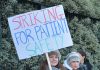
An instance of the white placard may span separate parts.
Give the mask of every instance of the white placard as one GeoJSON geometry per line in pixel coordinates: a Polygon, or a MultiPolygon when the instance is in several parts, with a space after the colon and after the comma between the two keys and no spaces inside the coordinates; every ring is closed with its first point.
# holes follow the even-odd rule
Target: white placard
{"type": "Polygon", "coordinates": [[[11,32],[13,39],[17,52],[17,53],[19,57],[19,59],[25,59],[30,57],[33,56],[39,55],[44,53],[63,48],[70,46],[74,45],[73,44],[69,30],[65,16],[64,12],[63,7],[62,5],[60,5],[52,7],[39,10],[33,11],[18,15],[11,17],[8,18],[8,20],[11,32]]]}

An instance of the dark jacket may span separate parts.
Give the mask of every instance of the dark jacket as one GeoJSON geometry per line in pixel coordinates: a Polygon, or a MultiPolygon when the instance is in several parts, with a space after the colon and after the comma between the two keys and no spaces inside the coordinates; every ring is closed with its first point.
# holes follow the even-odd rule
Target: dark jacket
{"type": "Polygon", "coordinates": [[[85,64],[87,68],[87,70],[92,70],[93,67],[90,63],[88,59],[85,59],[84,65],[85,64]]]}
{"type": "Polygon", "coordinates": [[[79,70],[87,70],[87,66],[84,64],[80,64],[79,70]]]}

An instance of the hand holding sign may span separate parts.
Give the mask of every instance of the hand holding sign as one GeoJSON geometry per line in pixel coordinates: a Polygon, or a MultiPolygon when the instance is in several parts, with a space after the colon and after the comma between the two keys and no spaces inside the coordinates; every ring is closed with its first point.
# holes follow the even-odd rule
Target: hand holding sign
{"type": "Polygon", "coordinates": [[[17,53],[19,57],[19,59],[23,59],[30,58],[30,57],[42,54],[46,52],[48,52],[59,49],[73,45],[72,41],[68,27],[66,19],[64,13],[62,5],[57,5],[59,6],[56,6],[40,10],[30,12],[14,16],[13,17],[9,17],[8,20],[11,32],[14,42],[17,52],[17,53]]]}

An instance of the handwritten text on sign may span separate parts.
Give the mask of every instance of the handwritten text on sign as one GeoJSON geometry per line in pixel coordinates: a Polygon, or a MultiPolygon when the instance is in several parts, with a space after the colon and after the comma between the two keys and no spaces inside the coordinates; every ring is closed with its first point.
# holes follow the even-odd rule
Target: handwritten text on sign
{"type": "Polygon", "coordinates": [[[40,10],[30,12],[22,14],[12,17],[8,18],[8,20],[11,32],[14,42],[19,58],[19,59],[23,59],[42,54],[46,52],[48,52],[62,48],[67,47],[72,45],[72,41],[68,27],[66,19],[64,13],[62,5],[57,5],[59,6],[56,6],[40,10]]]}

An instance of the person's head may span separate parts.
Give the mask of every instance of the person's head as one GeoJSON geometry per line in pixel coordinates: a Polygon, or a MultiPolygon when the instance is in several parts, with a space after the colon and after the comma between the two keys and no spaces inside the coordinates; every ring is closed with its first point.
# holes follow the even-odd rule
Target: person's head
{"type": "Polygon", "coordinates": [[[58,51],[52,51],[48,53],[51,65],[52,66],[57,66],[61,57],[60,52],[58,51]]]}
{"type": "Polygon", "coordinates": [[[80,61],[80,57],[78,53],[76,52],[71,52],[71,53],[67,55],[66,60],[68,68],[69,67],[73,70],[77,70],[79,67],[80,61]]]}
{"type": "Polygon", "coordinates": [[[78,51],[78,52],[80,56],[81,60],[80,64],[81,62],[83,64],[86,57],[86,53],[83,51],[78,51]]]}

